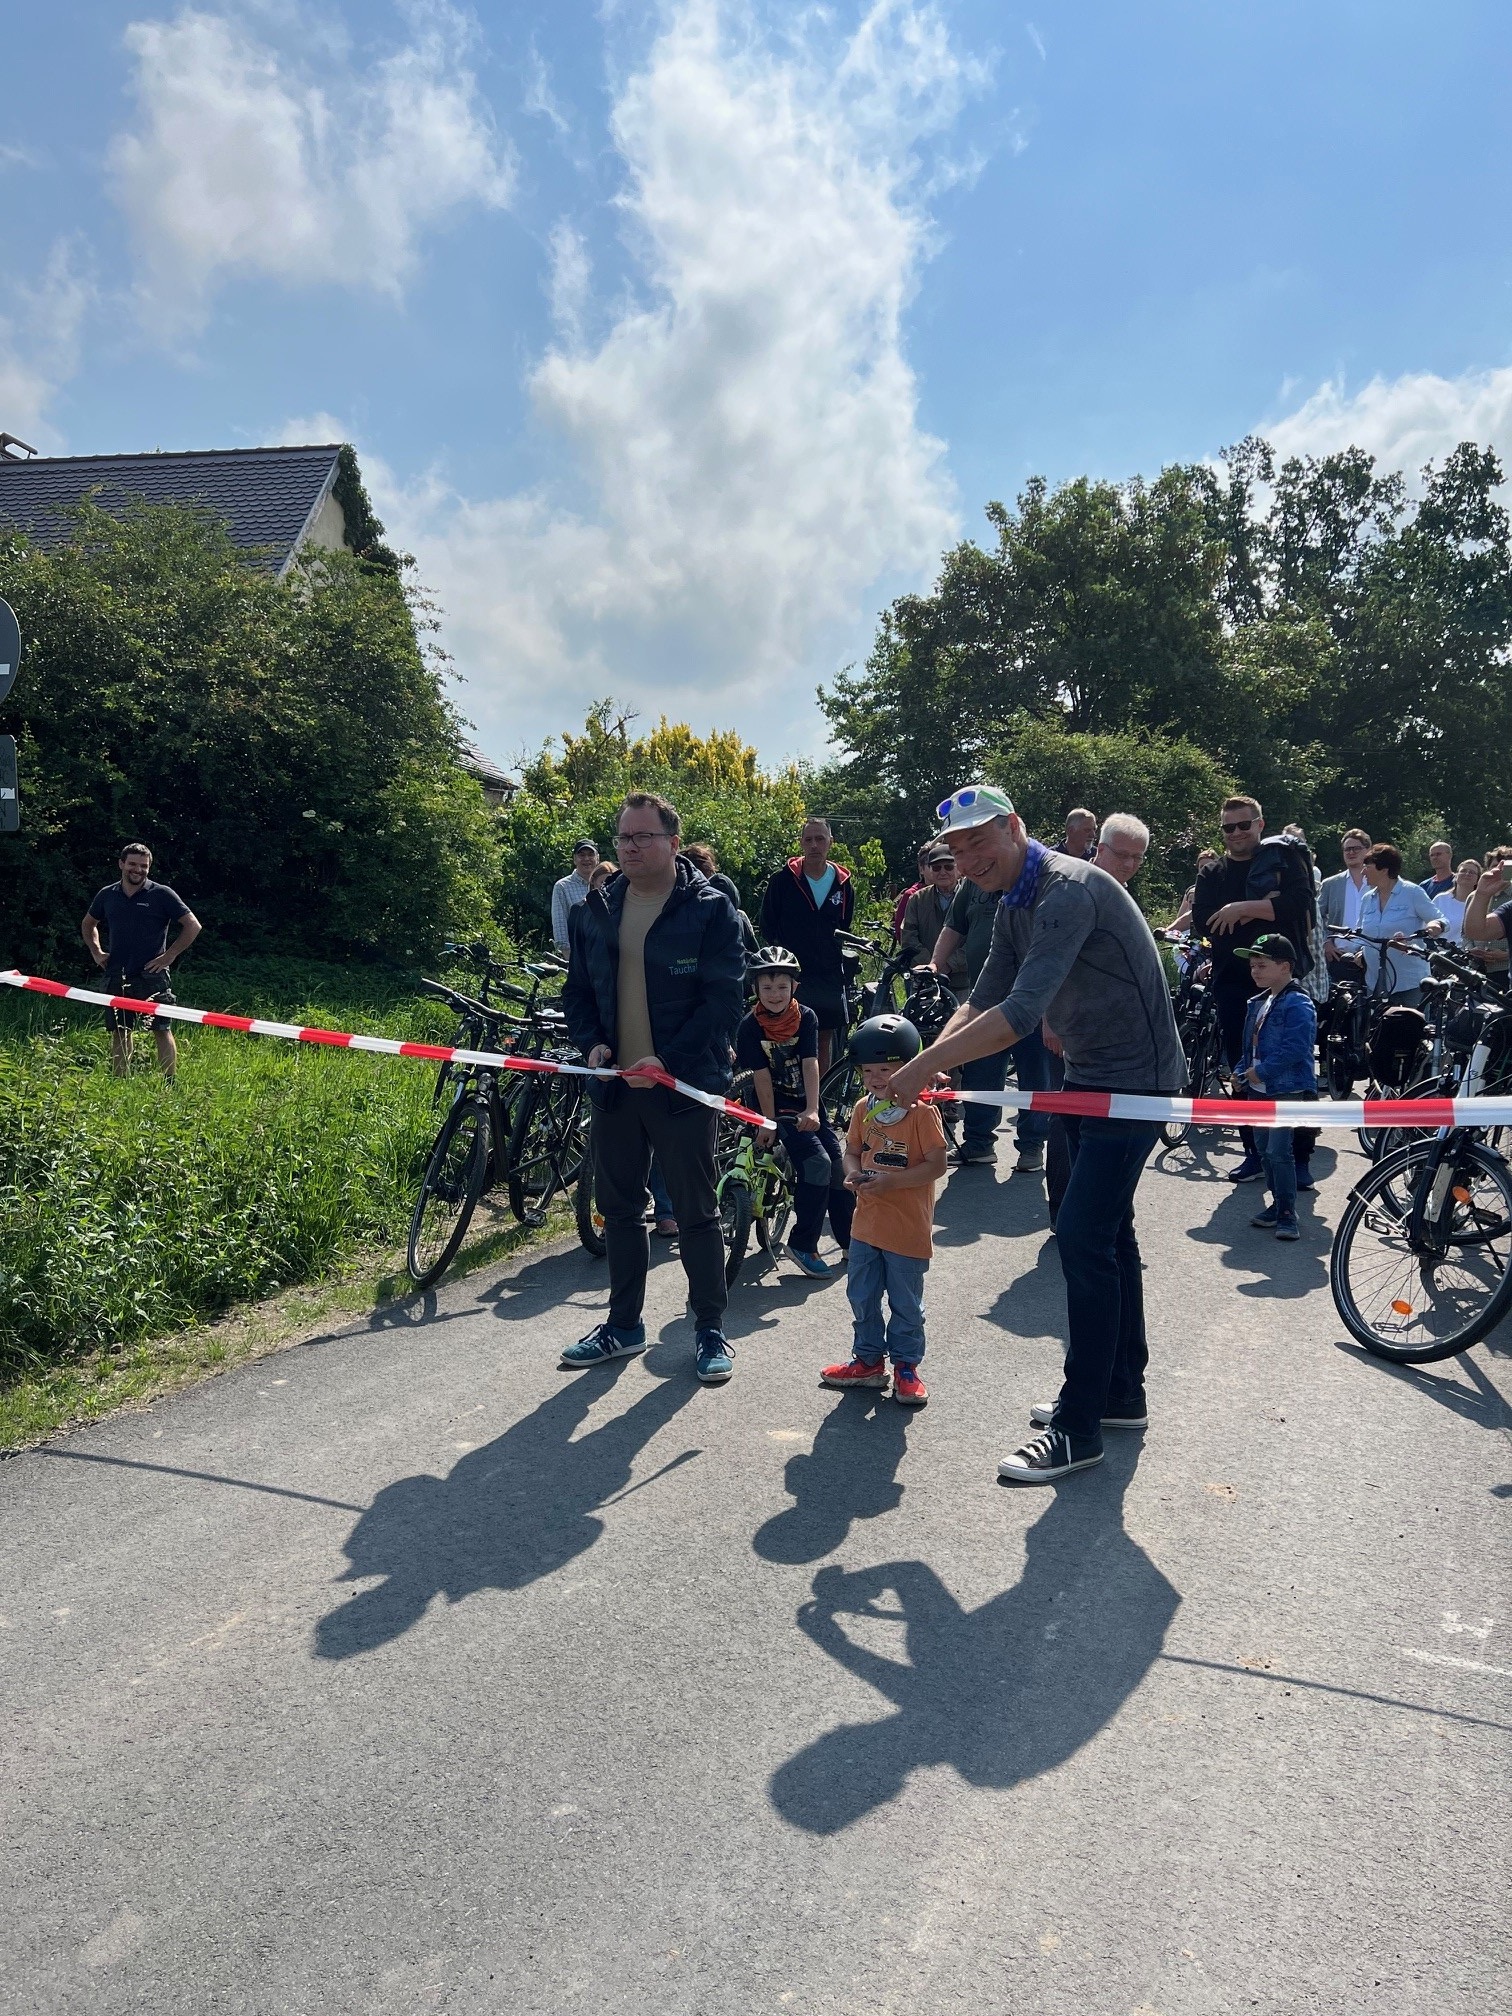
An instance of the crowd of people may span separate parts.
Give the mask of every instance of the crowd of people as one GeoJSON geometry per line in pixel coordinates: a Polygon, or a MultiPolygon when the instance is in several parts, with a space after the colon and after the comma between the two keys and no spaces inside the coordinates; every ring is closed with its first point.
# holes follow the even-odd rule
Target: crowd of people
{"type": "MultiPolygon", "coordinates": [[[[823,817],[805,822],[796,855],[766,884],[753,924],[708,849],[684,847],[675,808],[649,792],[625,799],[616,836],[619,874],[595,890],[600,861],[585,842],[553,900],[569,965],[565,997],[570,1033],[593,1062],[619,1062],[627,1077],[594,1087],[596,1151],[611,1270],[609,1311],[562,1359],[582,1369],[646,1349],[642,1312],[649,1255],[644,1202],[655,1167],[681,1159],[673,1204],[694,1317],[697,1376],[714,1385],[732,1376],[734,1354],[723,1328],[713,1114],[644,1076],[658,1065],[705,1091],[727,1091],[734,1070],[748,1071],[771,1135],[780,1136],[797,1180],[790,1255],[804,1273],[827,1280],[844,1264],[853,1323],[851,1356],[821,1370],[824,1384],[891,1390],[904,1406],[926,1404],[924,1296],[934,1192],[949,1167],[993,1160],[998,1108],[970,1102],[952,1149],[929,1090],[1001,1091],[1011,1066],[1019,1088],[1179,1093],[1186,1070],[1157,939],[1129,892],[1151,842],[1139,817],[1073,809],[1055,846],[1031,837],[1005,792],[976,783],[940,803],[938,829],[917,853],[917,880],[899,894],[891,922],[901,964],[946,983],[961,1004],[926,1047],[904,1016],[879,1014],[849,1033],[864,1090],[850,1115],[826,1112],[819,1089],[846,1022],[841,936],[854,922],[855,888],[823,817]],[[838,1253],[833,1263],[818,1252],[826,1222],[838,1253]]],[[[1316,1097],[1317,1001],[1353,960],[1399,1004],[1414,1005],[1427,965],[1411,943],[1440,936],[1504,960],[1510,899],[1503,853],[1455,867],[1448,843],[1435,843],[1424,883],[1403,882],[1400,852],[1353,827],[1342,838],[1343,871],[1322,879],[1299,828],[1267,837],[1260,803],[1237,795],[1220,807],[1221,850],[1206,851],[1173,927],[1203,945],[1235,1096],[1316,1097]]],[[[1061,1394],[1032,1410],[1034,1434],[998,1467],[1012,1482],[1047,1483],[1100,1461],[1105,1430],[1144,1425],[1147,1346],[1133,1200],[1158,1132],[1151,1123],[1022,1112],[1017,1116],[1015,1175],[1044,1176],[1067,1294],[1068,1342],[1061,1394]]],[[[1253,1222],[1283,1240],[1297,1238],[1297,1194],[1312,1187],[1313,1130],[1243,1130],[1234,1182],[1261,1181],[1270,1194],[1253,1222]]]]}
{"type": "MultiPolygon", "coordinates": [[[[677,1237],[694,1325],[697,1378],[715,1386],[733,1375],[716,1164],[717,1111],[666,1086],[668,1075],[707,1093],[726,1094],[736,1069],[750,1072],[768,1138],[780,1137],[796,1179],[790,1256],[804,1273],[826,1281],[844,1264],[853,1322],[851,1356],[821,1370],[824,1384],[887,1389],[906,1407],[926,1405],[924,1291],[936,1188],[949,1167],[992,1161],[999,1108],[970,1100],[953,1150],[930,1091],[1001,1092],[1011,1065],[1019,1088],[1177,1095],[1187,1080],[1161,948],[1129,889],[1150,848],[1149,826],[1132,814],[1072,810],[1056,845],[1032,837],[1005,791],[977,782],[950,793],[892,917],[901,966],[948,987],[960,1004],[926,1044],[906,1016],[879,1013],[847,1033],[843,938],[853,924],[857,890],[824,817],[806,819],[795,855],[765,884],[754,923],[709,846],[684,842],[677,809],[653,792],[631,792],[619,808],[612,863],[585,837],[551,895],[552,933],[567,962],[563,999],[570,1037],[590,1065],[622,1074],[591,1084],[593,1173],[610,1269],[607,1313],[561,1360],[580,1371],[645,1350],[649,1190],[656,1230],[677,1237]],[[850,1114],[825,1111],[820,1083],[846,1033],[863,1091],[850,1114]],[[818,1252],[827,1222],[839,1262],[818,1252]]],[[[1435,842],[1424,881],[1403,880],[1400,850],[1352,827],[1341,836],[1342,871],[1321,878],[1299,827],[1268,837],[1259,801],[1237,794],[1220,807],[1221,849],[1206,850],[1167,937],[1203,950],[1235,1096],[1316,1097],[1317,1004],[1354,961],[1393,1005],[1415,1008],[1428,969],[1420,944],[1440,938],[1505,974],[1512,929],[1512,846],[1455,864],[1449,842],[1435,842]]],[[[1019,1112],[1014,1175],[1043,1176],[1067,1295],[1067,1350],[1060,1394],[1030,1410],[1034,1433],[998,1466],[1010,1482],[1048,1483],[1101,1461],[1104,1431],[1144,1426],[1147,1344],[1133,1198],[1159,1131],[1145,1121],[1019,1112]]],[[[172,889],[151,879],[151,850],[133,841],[81,922],[82,939],[113,994],[168,1001],[171,966],[200,933],[199,921],[172,889]]],[[[1244,1130],[1232,1182],[1264,1182],[1271,1196],[1252,1222],[1283,1239],[1297,1238],[1297,1195],[1311,1188],[1312,1130],[1244,1130]]],[[[171,1024],[155,1027],[164,1071],[176,1064],[171,1024]]]]}

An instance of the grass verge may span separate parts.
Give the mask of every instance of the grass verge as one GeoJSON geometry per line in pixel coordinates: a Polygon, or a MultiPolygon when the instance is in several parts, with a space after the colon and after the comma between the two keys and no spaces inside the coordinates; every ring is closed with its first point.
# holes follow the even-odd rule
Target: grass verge
{"type": "MultiPolygon", "coordinates": [[[[14,1452],[128,1406],[140,1406],[202,1380],[420,1296],[404,1273],[402,1253],[377,1250],[357,1255],[345,1269],[327,1279],[290,1288],[163,1337],[81,1352],[23,1373],[0,1387],[0,1453],[14,1452]]],[[[519,1226],[502,1206],[480,1205],[475,1228],[439,1286],[506,1261],[573,1231],[571,1206],[559,1199],[541,1228],[519,1226]]]]}

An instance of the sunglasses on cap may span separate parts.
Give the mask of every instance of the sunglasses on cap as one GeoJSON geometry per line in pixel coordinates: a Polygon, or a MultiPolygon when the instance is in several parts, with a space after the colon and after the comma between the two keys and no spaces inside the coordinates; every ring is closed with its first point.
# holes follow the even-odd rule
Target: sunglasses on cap
{"type": "Polygon", "coordinates": [[[983,816],[983,823],[988,819],[1012,814],[1014,807],[1006,794],[989,786],[968,786],[957,791],[936,806],[936,815],[943,824],[949,824],[958,813],[976,808],[983,816]]]}

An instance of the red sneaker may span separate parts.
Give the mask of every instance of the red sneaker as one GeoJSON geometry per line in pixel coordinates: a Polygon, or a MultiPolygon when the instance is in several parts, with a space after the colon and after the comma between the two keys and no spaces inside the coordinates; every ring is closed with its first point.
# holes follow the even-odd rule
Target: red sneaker
{"type": "Polygon", "coordinates": [[[912,1407],[922,1407],[928,1403],[928,1389],[918,1374],[916,1365],[895,1366],[893,1376],[893,1397],[901,1404],[912,1407]]]}
{"type": "Polygon", "coordinates": [[[888,1375],[885,1361],[868,1362],[854,1357],[849,1362],[828,1366],[820,1373],[820,1384],[837,1388],[887,1389],[888,1375]]]}

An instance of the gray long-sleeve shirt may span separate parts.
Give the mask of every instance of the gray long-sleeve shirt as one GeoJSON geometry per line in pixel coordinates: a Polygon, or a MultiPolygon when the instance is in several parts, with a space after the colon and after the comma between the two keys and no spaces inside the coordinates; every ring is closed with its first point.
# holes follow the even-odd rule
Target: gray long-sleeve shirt
{"type": "Polygon", "coordinates": [[[991,949],[969,999],[979,1011],[998,1006],[1019,1036],[1033,1031],[1046,1017],[1064,1048],[1067,1087],[1154,1093],[1179,1092],[1185,1081],[1185,1067],[1160,954],[1139,908],[1118,880],[1091,864],[1062,854],[1048,854],[1041,864],[1037,892],[1027,908],[997,907],[991,949]]]}

